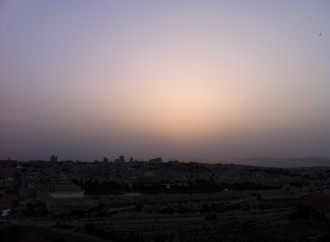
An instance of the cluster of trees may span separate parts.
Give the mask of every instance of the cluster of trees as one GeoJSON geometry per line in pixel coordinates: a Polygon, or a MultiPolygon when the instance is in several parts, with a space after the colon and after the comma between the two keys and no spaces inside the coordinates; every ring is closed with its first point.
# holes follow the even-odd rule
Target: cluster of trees
{"type": "Polygon", "coordinates": [[[246,202],[241,202],[243,203],[229,204],[226,205],[214,203],[203,203],[201,207],[199,208],[194,208],[187,206],[175,205],[177,206],[171,206],[169,205],[159,210],[158,213],[163,214],[171,214],[180,213],[178,214],[194,213],[198,212],[200,213],[209,215],[210,214],[219,213],[231,210],[240,210],[247,211],[251,209],[250,203],[246,202]]]}
{"type": "Polygon", "coordinates": [[[280,186],[275,186],[267,185],[259,183],[247,182],[244,182],[240,183],[234,183],[230,184],[226,183],[222,183],[221,186],[223,188],[232,190],[236,191],[251,190],[267,190],[278,189],[282,187],[280,186]]]}
{"type": "Polygon", "coordinates": [[[98,195],[121,194],[127,192],[139,192],[143,194],[173,193],[201,193],[218,192],[227,189],[238,191],[249,190],[264,190],[277,189],[281,186],[273,186],[257,183],[248,182],[236,183],[227,183],[217,184],[211,180],[209,181],[201,179],[198,179],[194,182],[190,182],[186,184],[177,184],[171,185],[169,190],[164,184],[151,184],[147,185],[141,184],[135,184],[131,187],[127,184],[123,183],[119,183],[115,181],[98,181],[97,179],[93,180],[90,179],[84,182],[73,180],[74,183],[78,184],[85,190],[86,194],[93,195],[98,195]]]}
{"type": "Polygon", "coordinates": [[[21,210],[22,215],[27,217],[44,216],[48,215],[49,213],[49,212],[46,207],[45,203],[38,201],[34,201],[36,202],[30,202],[26,204],[25,208],[21,210]]]}
{"type": "Polygon", "coordinates": [[[12,224],[8,224],[2,223],[0,225],[0,235],[1,241],[6,242],[16,242],[23,241],[29,230],[29,228],[24,226],[12,224]]]}
{"type": "Polygon", "coordinates": [[[325,215],[324,211],[321,211],[321,210],[309,205],[304,205],[306,204],[299,203],[296,207],[294,212],[289,216],[290,219],[295,220],[313,220],[325,222],[328,222],[328,218],[325,215]]]}
{"type": "Polygon", "coordinates": [[[105,204],[101,203],[100,203],[95,207],[90,208],[86,211],[85,211],[78,209],[73,209],[71,212],[53,216],[53,219],[77,219],[82,218],[101,217],[111,217],[112,215],[112,213],[108,212],[105,207],[105,204]]]}
{"type": "Polygon", "coordinates": [[[121,194],[123,190],[123,188],[122,184],[120,184],[114,181],[103,181],[99,182],[96,178],[96,180],[92,180],[90,179],[83,183],[84,182],[79,182],[79,185],[84,189],[87,194],[94,195],[100,195],[117,194],[121,194]]]}
{"type": "Polygon", "coordinates": [[[116,231],[112,228],[107,229],[105,225],[100,223],[87,223],[85,226],[85,230],[87,234],[98,237],[102,239],[113,241],[132,242],[144,242],[145,240],[143,236],[138,232],[134,232],[130,231],[131,232],[116,231]]]}
{"type": "Polygon", "coordinates": [[[55,228],[64,229],[70,230],[74,228],[74,226],[70,224],[64,222],[62,223],[58,221],[58,223],[57,221],[55,226],[54,226],[55,228]]]}

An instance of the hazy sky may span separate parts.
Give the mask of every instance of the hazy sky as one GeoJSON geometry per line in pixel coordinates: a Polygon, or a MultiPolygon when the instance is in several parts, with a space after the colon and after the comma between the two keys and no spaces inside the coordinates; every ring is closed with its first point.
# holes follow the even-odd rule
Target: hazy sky
{"type": "Polygon", "coordinates": [[[52,153],[62,159],[96,160],[108,156],[111,160],[122,154],[128,157],[147,159],[159,156],[168,159],[214,161],[230,157],[283,157],[330,156],[330,2],[313,0],[281,1],[208,1],[179,0],[157,1],[89,1],[1,0],[0,5],[0,159],[48,159],[52,153]]]}

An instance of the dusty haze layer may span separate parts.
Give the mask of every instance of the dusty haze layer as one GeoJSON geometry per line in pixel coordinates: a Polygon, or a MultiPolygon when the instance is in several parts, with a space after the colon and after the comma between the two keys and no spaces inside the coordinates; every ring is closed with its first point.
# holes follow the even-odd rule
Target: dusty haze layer
{"type": "Polygon", "coordinates": [[[330,51],[329,46],[330,24],[329,1],[181,1],[113,1],[109,2],[75,1],[0,1],[0,158],[29,159],[46,159],[53,153],[64,159],[76,159],[89,160],[100,159],[105,155],[112,159],[121,154],[144,159],[161,156],[167,159],[214,161],[226,157],[285,157],[330,156],[330,51]]]}

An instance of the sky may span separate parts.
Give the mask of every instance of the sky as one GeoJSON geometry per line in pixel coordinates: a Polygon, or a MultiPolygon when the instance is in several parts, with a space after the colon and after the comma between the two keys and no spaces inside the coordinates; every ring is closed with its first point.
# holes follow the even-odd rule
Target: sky
{"type": "Polygon", "coordinates": [[[0,159],[10,158],[19,160],[48,159],[54,153],[61,160],[101,160],[105,156],[112,160],[121,155],[145,160],[159,156],[166,160],[174,159],[212,162],[230,158],[330,156],[330,2],[325,0],[259,1],[174,0],[134,1],[87,1],[1,0],[0,5],[0,159]]]}

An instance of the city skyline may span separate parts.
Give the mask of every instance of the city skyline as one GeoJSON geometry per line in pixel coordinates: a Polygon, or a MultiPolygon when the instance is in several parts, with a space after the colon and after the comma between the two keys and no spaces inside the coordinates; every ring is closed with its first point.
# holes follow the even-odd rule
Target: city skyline
{"type": "Polygon", "coordinates": [[[1,1],[0,6],[0,159],[12,158],[17,160],[48,159],[51,154],[70,160],[94,160],[106,156],[111,159],[120,156],[148,159],[161,156],[165,160],[171,159],[215,162],[225,158],[278,157],[292,158],[318,156],[330,156],[330,51],[329,47],[330,5],[327,1],[166,1],[122,1],[100,2],[79,1],[61,2],[36,0],[32,1],[1,1]]]}

